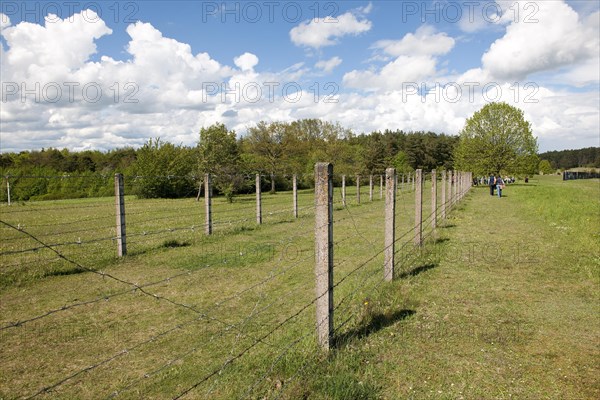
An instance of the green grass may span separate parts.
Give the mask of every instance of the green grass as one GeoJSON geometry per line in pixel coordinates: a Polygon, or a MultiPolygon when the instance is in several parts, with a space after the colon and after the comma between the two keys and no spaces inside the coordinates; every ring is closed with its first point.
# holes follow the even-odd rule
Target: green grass
{"type": "MultiPolygon", "coordinates": [[[[74,267],[45,251],[4,256],[1,260],[0,313],[2,326],[69,305],[106,297],[101,301],[68,309],[1,332],[0,398],[23,398],[90,366],[95,367],[68,380],[41,398],[105,398],[117,390],[120,398],[171,398],[198,383],[186,398],[379,399],[541,398],[592,399],[600,397],[598,294],[600,258],[599,181],[563,181],[551,176],[507,187],[504,198],[490,197],[486,188],[475,188],[434,233],[426,224],[426,246],[415,252],[409,233],[398,244],[396,279],[391,283],[382,282],[383,204],[376,189],[373,203],[363,186],[361,206],[354,203],[355,188],[348,187],[348,208],[342,208],[338,188],[335,194],[335,283],[340,282],[335,291],[335,349],[325,355],[316,348],[314,331],[313,196],[309,190],[300,193],[301,218],[292,218],[290,193],[264,194],[264,225],[255,225],[253,196],[242,196],[233,205],[215,198],[215,235],[203,235],[204,206],[192,200],[127,200],[128,234],[132,234],[129,255],[118,261],[113,241],[58,247],[65,255],[83,265],[135,284],[161,282],[143,289],[158,296],[154,299],[138,290],[116,297],[110,295],[131,288],[99,274],[70,272],[74,267]]],[[[96,237],[114,236],[113,198],[32,203],[1,209],[2,219],[56,244],[77,235],[96,237]]],[[[408,232],[414,221],[414,193],[401,190],[397,204],[397,235],[408,232]]],[[[2,251],[32,248],[31,240],[3,227],[2,251]]],[[[424,215],[430,214],[429,187],[424,190],[424,215]]]]}

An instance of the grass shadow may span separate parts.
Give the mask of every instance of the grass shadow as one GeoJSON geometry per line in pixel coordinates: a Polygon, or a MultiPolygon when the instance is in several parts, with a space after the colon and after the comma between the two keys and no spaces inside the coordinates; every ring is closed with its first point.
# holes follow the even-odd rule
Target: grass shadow
{"type": "Polygon", "coordinates": [[[434,263],[429,263],[413,268],[412,270],[403,272],[402,273],[398,275],[398,278],[402,279],[415,276],[434,268],[438,265],[434,263]]]}
{"type": "Polygon", "coordinates": [[[448,224],[443,224],[439,226],[440,228],[444,229],[455,228],[456,226],[457,225],[450,223],[446,223],[448,224]]]}
{"type": "Polygon", "coordinates": [[[64,276],[74,275],[91,272],[96,270],[92,270],[88,269],[84,269],[77,267],[73,267],[73,268],[58,270],[50,271],[43,274],[43,277],[64,276]]]}
{"type": "Polygon", "coordinates": [[[166,248],[170,248],[187,247],[191,245],[191,243],[186,241],[180,242],[182,241],[174,240],[167,240],[163,242],[162,247],[166,248]]]}
{"type": "Polygon", "coordinates": [[[367,322],[356,328],[339,335],[334,336],[333,341],[333,348],[341,348],[354,339],[361,339],[366,337],[396,323],[397,322],[405,319],[415,314],[416,310],[407,309],[404,309],[393,312],[373,314],[367,322]]]}

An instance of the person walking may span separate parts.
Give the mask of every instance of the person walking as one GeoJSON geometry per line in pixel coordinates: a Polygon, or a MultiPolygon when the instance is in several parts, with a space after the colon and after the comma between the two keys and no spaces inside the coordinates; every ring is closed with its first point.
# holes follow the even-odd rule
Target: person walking
{"type": "Polygon", "coordinates": [[[490,172],[490,175],[488,179],[488,183],[490,190],[490,195],[493,196],[494,196],[494,190],[496,186],[496,178],[493,173],[492,175],[490,172]]]}
{"type": "Polygon", "coordinates": [[[495,179],[498,196],[500,199],[502,196],[502,189],[504,189],[504,186],[505,184],[501,176],[499,174],[495,179]]]}

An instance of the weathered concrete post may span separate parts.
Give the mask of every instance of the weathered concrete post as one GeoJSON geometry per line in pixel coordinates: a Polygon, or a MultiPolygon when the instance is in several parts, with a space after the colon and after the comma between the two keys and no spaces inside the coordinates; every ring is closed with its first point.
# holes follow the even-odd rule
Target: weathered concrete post
{"type": "Polygon", "coordinates": [[[317,163],[315,167],[315,266],[316,288],[316,318],[318,343],[322,349],[329,350],[332,344],[333,334],[333,221],[333,165],[329,163],[317,163]]]}
{"type": "Polygon", "coordinates": [[[346,175],[342,175],[342,202],[344,207],[346,207],[346,175]]]}
{"type": "Polygon", "coordinates": [[[446,171],[444,170],[442,171],[441,184],[441,217],[442,219],[446,219],[446,171]]]}
{"type": "Polygon", "coordinates": [[[369,178],[369,201],[373,202],[373,191],[374,187],[373,180],[373,175],[370,175],[369,178]]]}
{"type": "Polygon", "coordinates": [[[449,186],[450,194],[450,204],[451,208],[454,208],[454,205],[456,201],[456,181],[457,175],[455,170],[451,171],[450,188],[449,186]]]}
{"type": "Polygon", "coordinates": [[[115,195],[116,217],[116,228],[117,250],[118,257],[122,257],[127,254],[126,237],[125,203],[124,200],[124,184],[123,175],[119,173],[115,174],[115,195]]]}
{"type": "Polygon", "coordinates": [[[448,187],[448,202],[447,200],[448,205],[447,209],[451,211],[453,199],[452,198],[452,187],[453,175],[453,171],[451,170],[449,171],[448,172],[448,183],[447,181],[448,187]]]}
{"type": "Polygon", "coordinates": [[[385,223],[384,256],[384,278],[387,282],[393,280],[394,274],[395,234],[395,216],[396,194],[396,171],[393,167],[386,169],[386,187],[385,210],[385,223]]]}
{"type": "Polygon", "coordinates": [[[211,175],[207,173],[204,178],[205,194],[205,232],[208,236],[212,234],[212,181],[211,175]]]}
{"type": "Polygon", "coordinates": [[[413,182],[416,186],[415,191],[415,234],[414,243],[418,246],[422,246],[422,170],[418,168],[413,176],[413,182]]]}
{"type": "Polygon", "coordinates": [[[7,183],[7,201],[9,207],[11,204],[11,198],[10,185],[9,178],[8,176],[6,177],[7,183]]]}
{"type": "Polygon", "coordinates": [[[434,168],[431,172],[431,177],[432,183],[431,194],[432,198],[431,202],[432,212],[432,229],[435,230],[437,226],[437,172],[434,168]]]}
{"type": "Polygon", "coordinates": [[[297,182],[297,176],[295,173],[293,176],[293,214],[294,218],[298,218],[298,201],[297,182]]]}
{"type": "Polygon", "coordinates": [[[261,181],[261,176],[260,174],[256,174],[256,218],[257,224],[262,224],[262,202],[261,181]]]}

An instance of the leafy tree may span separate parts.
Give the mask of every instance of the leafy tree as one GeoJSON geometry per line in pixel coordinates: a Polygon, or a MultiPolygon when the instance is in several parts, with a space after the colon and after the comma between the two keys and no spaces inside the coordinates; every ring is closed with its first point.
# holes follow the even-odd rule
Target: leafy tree
{"type": "Polygon", "coordinates": [[[133,171],[137,175],[136,182],[133,187],[134,193],[143,198],[173,198],[189,196],[194,190],[193,178],[192,174],[195,164],[194,155],[191,149],[162,141],[158,138],[147,142],[144,146],[137,151],[137,158],[133,171]]]}
{"type": "Polygon", "coordinates": [[[551,164],[548,160],[541,160],[539,163],[538,169],[541,174],[552,174],[554,171],[551,164]]]}
{"type": "Polygon", "coordinates": [[[405,174],[413,171],[408,161],[408,159],[406,153],[402,151],[399,151],[396,155],[392,161],[392,166],[397,170],[395,171],[399,174],[405,174]]]}
{"type": "Polygon", "coordinates": [[[271,193],[275,193],[275,181],[274,176],[282,172],[285,161],[284,136],[285,138],[287,124],[278,122],[268,124],[262,121],[254,127],[249,128],[248,135],[245,139],[247,146],[247,151],[253,155],[252,163],[256,166],[258,171],[264,171],[270,173],[271,177],[271,193]]]}
{"type": "Polygon", "coordinates": [[[225,195],[229,202],[232,202],[234,195],[240,191],[246,184],[245,176],[243,174],[239,149],[235,131],[229,131],[224,124],[215,124],[200,130],[200,141],[198,146],[200,159],[199,164],[201,174],[209,173],[213,175],[213,187],[225,195]]]}
{"type": "Polygon", "coordinates": [[[489,103],[468,119],[460,134],[460,138],[454,156],[457,169],[468,170],[478,174],[497,173],[532,174],[537,172],[538,161],[537,152],[537,141],[533,136],[529,122],[525,120],[521,110],[505,103],[489,103]]]}

